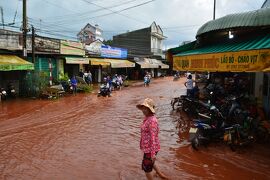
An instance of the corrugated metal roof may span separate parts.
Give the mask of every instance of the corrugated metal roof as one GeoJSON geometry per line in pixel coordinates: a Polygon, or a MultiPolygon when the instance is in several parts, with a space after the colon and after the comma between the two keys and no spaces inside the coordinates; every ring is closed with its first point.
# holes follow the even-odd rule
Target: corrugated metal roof
{"type": "Polygon", "coordinates": [[[176,54],[180,53],[181,52],[189,50],[194,49],[196,42],[197,41],[192,41],[194,42],[191,42],[187,44],[174,48],[169,49],[168,51],[172,53],[173,55],[176,54]]]}
{"type": "Polygon", "coordinates": [[[264,26],[269,26],[270,24],[270,8],[263,8],[258,10],[241,13],[227,15],[221,18],[215,20],[209,21],[206,23],[201,27],[199,29],[196,36],[198,36],[204,33],[217,30],[233,28],[240,27],[245,27],[264,26]]]}
{"type": "Polygon", "coordinates": [[[256,39],[251,39],[244,41],[241,42],[227,43],[216,45],[209,46],[202,48],[191,50],[186,51],[175,55],[176,56],[182,56],[200,54],[214,53],[227,52],[234,52],[248,50],[268,49],[270,49],[270,34],[263,36],[255,38],[256,39]]]}

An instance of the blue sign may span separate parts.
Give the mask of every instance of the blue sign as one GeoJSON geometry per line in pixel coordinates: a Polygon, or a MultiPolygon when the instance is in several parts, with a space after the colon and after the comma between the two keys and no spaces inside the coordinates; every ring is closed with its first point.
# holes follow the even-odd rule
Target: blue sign
{"type": "Polygon", "coordinates": [[[102,45],[101,48],[101,57],[113,58],[117,58],[126,59],[127,57],[127,49],[113,47],[106,45],[102,45]]]}

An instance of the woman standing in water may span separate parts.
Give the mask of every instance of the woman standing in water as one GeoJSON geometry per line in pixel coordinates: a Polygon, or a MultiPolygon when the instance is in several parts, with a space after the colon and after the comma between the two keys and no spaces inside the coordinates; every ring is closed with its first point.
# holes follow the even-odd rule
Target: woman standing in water
{"type": "Polygon", "coordinates": [[[155,105],[153,100],[149,98],[146,98],[143,103],[136,106],[136,107],[142,111],[145,117],[141,125],[141,130],[140,149],[142,150],[144,154],[142,162],[142,170],[144,170],[147,178],[149,180],[153,180],[152,170],[154,169],[160,177],[164,179],[168,179],[158,168],[155,163],[157,154],[160,149],[160,142],[158,137],[159,129],[158,121],[155,115],[155,111],[154,109],[155,105]]]}

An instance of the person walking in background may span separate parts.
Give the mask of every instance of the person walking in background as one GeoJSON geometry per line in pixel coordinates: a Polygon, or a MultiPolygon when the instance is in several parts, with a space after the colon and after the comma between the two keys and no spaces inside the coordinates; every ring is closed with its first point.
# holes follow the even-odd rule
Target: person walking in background
{"type": "Polygon", "coordinates": [[[73,76],[70,81],[71,81],[72,91],[73,89],[73,94],[76,94],[77,92],[77,83],[78,85],[76,78],[74,74],[73,76]]]}
{"type": "Polygon", "coordinates": [[[88,81],[88,72],[86,70],[83,75],[83,80],[88,84],[89,84],[88,81]]]}
{"type": "Polygon", "coordinates": [[[159,126],[158,121],[155,115],[155,107],[154,102],[151,98],[146,98],[143,102],[143,103],[136,106],[137,108],[141,110],[145,117],[141,125],[141,131],[140,148],[143,152],[144,153],[142,163],[142,169],[145,173],[148,180],[152,180],[153,179],[152,170],[154,169],[159,176],[164,179],[168,179],[159,169],[155,163],[156,159],[156,156],[160,149],[160,143],[158,135],[159,131],[159,126]]]}
{"type": "Polygon", "coordinates": [[[90,86],[92,83],[92,74],[90,70],[88,72],[88,80],[90,86]]]}
{"type": "Polygon", "coordinates": [[[84,73],[82,69],[80,69],[79,73],[79,77],[83,78],[84,77],[84,73]]]}
{"type": "Polygon", "coordinates": [[[92,82],[92,75],[90,71],[86,72],[88,71],[85,71],[84,75],[83,78],[84,76],[84,80],[89,86],[92,82]]]}
{"type": "Polygon", "coordinates": [[[190,75],[188,75],[186,82],[183,84],[186,86],[187,90],[187,96],[191,96],[192,95],[193,85],[193,81],[191,73],[190,75]]]}

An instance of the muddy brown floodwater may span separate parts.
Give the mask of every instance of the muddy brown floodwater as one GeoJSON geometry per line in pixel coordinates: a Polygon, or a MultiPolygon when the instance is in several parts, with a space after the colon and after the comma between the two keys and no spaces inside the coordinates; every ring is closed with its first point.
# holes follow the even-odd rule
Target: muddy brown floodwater
{"type": "Polygon", "coordinates": [[[172,98],[184,93],[183,79],[172,81],[172,76],[153,80],[149,87],[143,87],[141,83],[113,93],[113,97],[108,98],[98,97],[94,94],[79,94],[75,96],[64,97],[57,100],[22,100],[8,101],[0,103],[0,179],[38,179],[72,180],[76,179],[111,180],[123,179],[128,180],[145,179],[144,173],[140,168],[142,154],[139,148],[140,126],[143,116],[141,112],[134,107],[146,97],[154,98],[157,105],[157,115],[160,125],[160,132],[161,150],[158,156],[158,164],[162,170],[173,179],[229,179],[235,179],[239,180],[256,179],[261,180],[270,179],[270,155],[269,148],[262,145],[255,145],[237,152],[232,152],[226,145],[212,145],[197,152],[192,149],[188,141],[189,120],[183,113],[173,112],[169,102],[172,98]]]}

